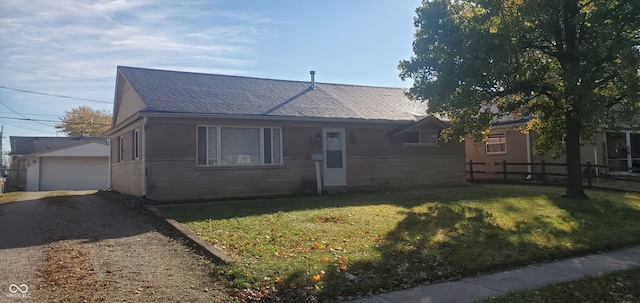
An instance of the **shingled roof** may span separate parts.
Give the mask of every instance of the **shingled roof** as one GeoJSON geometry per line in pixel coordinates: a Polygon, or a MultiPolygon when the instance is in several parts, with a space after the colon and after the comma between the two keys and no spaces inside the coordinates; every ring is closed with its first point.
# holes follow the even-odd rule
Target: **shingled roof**
{"type": "Polygon", "coordinates": [[[147,106],[140,112],[157,113],[207,114],[235,116],[263,116],[299,118],[407,121],[414,121],[426,116],[426,104],[411,100],[405,96],[406,89],[323,83],[315,83],[315,88],[311,88],[310,82],[279,80],[222,75],[147,69],[121,66],[117,70],[131,85],[147,106]]]}
{"type": "Polygon", "coordinates": [[[95,142],[104,144],[108,143],[106,137],[34,137],[10,136],[11,150],[11,155],[22,155],[26,154],[46,152],[60,149],[60,148],[73,146],[86,143],[95,142]]]}

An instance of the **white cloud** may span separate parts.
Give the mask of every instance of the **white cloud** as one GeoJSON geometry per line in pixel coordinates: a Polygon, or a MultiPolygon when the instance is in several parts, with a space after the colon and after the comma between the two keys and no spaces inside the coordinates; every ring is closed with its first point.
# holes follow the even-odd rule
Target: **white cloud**
{"type": "MultiPolygon", "coordinates": [[[[83,98],[112,101],[116,65],[122,65],[231,74],[239,74],[252,68],[252,49],[264,26],[275,21],[267,17],[214,9],[210,3],[193,1],[101,0],[88,1],[76,0],[34,0],[26,2],[19,0],[2,0],[0,4],[0,55],[3,59],[0,63],[0,85],[16,88],[83,98]]],[[[110,109],[109,105],[88,103],[81,101],[39,96],[4,90],[0,90],[0,95],[6,104],[19,112],[34,113],[62,113],[72,107],[85,103],[93,107],[110,109]]]]}

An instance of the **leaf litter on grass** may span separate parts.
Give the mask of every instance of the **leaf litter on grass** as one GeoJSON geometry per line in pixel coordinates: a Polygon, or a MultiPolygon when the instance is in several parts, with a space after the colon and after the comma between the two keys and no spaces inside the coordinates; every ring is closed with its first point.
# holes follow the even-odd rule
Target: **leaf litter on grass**
{"type": "Polygon", "coordinates": [[[224,268],[221,273],[231,279],[233,288],[251,290],[255,297],[293,301],[305,298],[312,300],[332,300],[409,287],[419,284],[455,279],[463,276],[530,264],[640,242],[639,211],[640,197],[615,193],[592,191],[590,202],[563,199],[559,188],[494,185],[474,185],[460,188],[432,188],[392,192],[384,195],[366,194],[202,204],[185,216],[179,207],[166,207],[166,211],[208,240],[213,240],[240,261],[224,268]]]}

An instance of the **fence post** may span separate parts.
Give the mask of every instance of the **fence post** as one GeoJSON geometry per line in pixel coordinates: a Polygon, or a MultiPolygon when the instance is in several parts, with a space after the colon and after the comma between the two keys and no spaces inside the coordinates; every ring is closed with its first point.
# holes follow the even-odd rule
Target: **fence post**
{"type": "Polygon", "coordinates": [[[503,168],[503,179],[505,184],[508,183],[507,178],[507,164],[506,160],[503,160],[503,164],[502,162],[503,168]]]}
{"type": "Polygon", "coordinates": [[[474,174],[473,167],[473,161],[471,160],[469,160],[469,179],[472,184],[473,182],[473,172],[474,174]]]}
{"type": "Polygon", "coordinates": [[[546,180],[546,174],[545,161],[543,160],[541,160],[541,170],[542,184],[545,185],[546,185],[547,181],[546,180]]]}
{"type": "Polygon", "coordinates": [[[588,187],[590,188],[592,187],[591,170],[591,165],[590,161],[587,161],[587,175],[588,187]]]}

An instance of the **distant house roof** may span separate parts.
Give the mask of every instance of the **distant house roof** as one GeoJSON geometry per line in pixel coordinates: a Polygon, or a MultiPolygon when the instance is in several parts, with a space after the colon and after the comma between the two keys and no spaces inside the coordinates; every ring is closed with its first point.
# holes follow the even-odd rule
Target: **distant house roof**
{"type": "Polygon", "coordinates": [[[108,144],[106,137],[32,137],[10,136],[11,150],[11,155],[22,155],[57,150],[61,148],[69,147],[81,144],[95,142],[104,144],[108,144]]]}
{"type": "Polygon", "coordinates": [[[147,107],[140,112],[156,113],[211,114],[234,116],[254,116],[302,118],[331,118],[369,120],[414,121],[426,116],[426,103],[411,100],[405,95],[406,89],[323,83],[315,83],[315,88],[311,88],[310,82],[266,79],[246,77],[171,71],[126,67],[118,67],[119,72],[132,86],[147,107]]]}
{"type": "Polygon", "coordinates": [[[506,114],[508,115],[504,115],[497,118],[492,122],[492,126],[508,125],[515,124],[525,123],[531,120],[533,118],[530,116],[516,116],[516,117],[506,114]]]}

